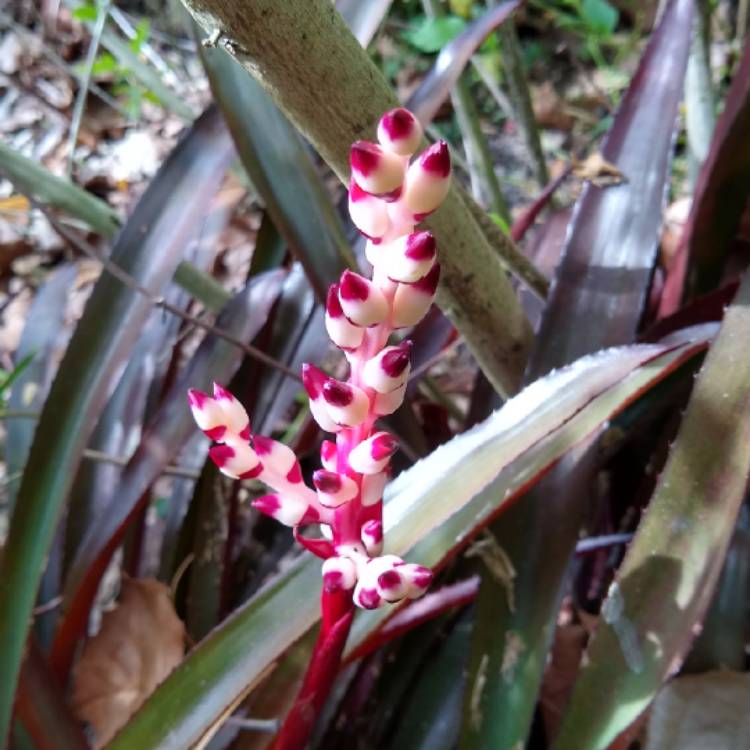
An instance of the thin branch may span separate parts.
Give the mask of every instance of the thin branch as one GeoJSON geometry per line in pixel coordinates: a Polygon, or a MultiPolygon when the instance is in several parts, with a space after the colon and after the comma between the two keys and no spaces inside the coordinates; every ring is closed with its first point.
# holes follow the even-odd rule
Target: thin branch
{"type": "MultiPolygon", "coordinates": [[[[302,382],[300,375],[290,368],[252,345],[245,343],[223,330],[205,322],[166,301],[163,297],[154,295],[123,269],[101,253],[90,244],[73,233],[52,214],[48,209],[29,194],[19,191],[27,197],[33,207],[41,211],[60,236],[81,253],[101,263],[104,269],[126,286],[147,298],[155,307],[160,308],[180,318],[189,324],[225,340],[240,349],[249,356],[279,371],[298,382],[302,382]]],[[[0,173],[4,172],[0,167],[0,173]]]]}
{"type": "MultiPolygon", "coordinates": [[[[84,449],[83,454],[84,458],[90,460],[103,463],[108,463],[122,467],[125,467],[130,460],[127,458],[92,449],[84,449]]],[[[198,479],[201,471],[174,465],[168,465],[160,472],[164,475],[192,479],[198,479]]]]}
{"type": "Polygon", "coordinates": [[[459,337],[455,340],[433,355],[411,371],[408,381],[408,383],[422,376],[438,362],[450,353],[454,351],[459,345],[463,343],[463,339],[459,337]]]}
{"type": "Polygon", "coordinates": [[[97,16],[87,53],[82,77],[79,84],[79,89],[74,106],[69,136],[69,147],[66,170],[66,174],[69,179],[72,174],[76,145],[88,95],[93,69],[97,56],[102,35],[108,16],[111,0],[101,0],[97,5],[97,16]]]}

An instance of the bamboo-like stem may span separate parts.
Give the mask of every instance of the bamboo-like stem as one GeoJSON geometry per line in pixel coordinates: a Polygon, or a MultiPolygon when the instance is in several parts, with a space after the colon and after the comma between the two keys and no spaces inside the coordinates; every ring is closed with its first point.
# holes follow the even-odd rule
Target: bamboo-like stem
{"type": "MultiPolygon", "coordinates": [[[[349,180],[348,154],[351,142],[372,137],[380,114],[398,104],[395,95],[329,0],[288,0],[282,3],[271,0],[182,0],[210,38],[225,48],[254,76],[343,181],[349,180]]],[[[436,301],[459,330],[485,373],[501,393],[508,394],[518,390],[532,334],[504,269],[465,204],[461,189],[453,187],[440,210],[426,221],[441,249],[441,287],[436,301]]]]}
{"type": "Polygon", "coordinates": [[[472,184],[472,191],[476,199],[508,223],[510,217],[509,210],[501,191],[486,138],[481,128],[478,113],[465,76],[462,76],[457,83],[451,97],[464,141],[472,184]]]}
{"type": "Polygon", "coordinates": [[[97,5],[98,14],[93,28],[85,62],[83,75],[79,84],[79,89],[74,106],[69,136],[69,149],[66,168],[66,176],[70,178],[74,164],[75,150],[88,96],[92,73],[97,56],[101,39],[107,20],[111,0],[101,0],[97,5]]]}
{"type": "Polygon", "coordinates": [[[697,0],[693,23],[693,37],[685,77],[686,124],[689,162],[689,174],[692,184],[696,180],[702,164],[708,154],[716,121],[716,109],[715,94],[712,80],[710,58],[710,31],[711,3],[707,0],[697,0]]]}
{"type": "Polygon", "coordinates": [[[540,186],[544,186],[549,180],[549,176],[533,109],[523,62],[519,39],[512,18],[506,23],[500,26],[497,32],[501,47],[504,73],[506,78],[509,96],[528,152],[535,177],[540,186]]]}
{"type": "MultiPolygon", "coordinates": [[[[507,223],[510,216],[507,204],[502,194],[498,180],[494,170],[493,162],[487,140],[482,130],[478,112],[471,93],[467,77],[464,73],[458,80],[451,94],[451,98],[463,139],[469,170],[473,195],[478,202],[500,216],[507,223]]],[[[441,15],[437,0],[421,0],[426,16],[433,18],[441,15]]]]}

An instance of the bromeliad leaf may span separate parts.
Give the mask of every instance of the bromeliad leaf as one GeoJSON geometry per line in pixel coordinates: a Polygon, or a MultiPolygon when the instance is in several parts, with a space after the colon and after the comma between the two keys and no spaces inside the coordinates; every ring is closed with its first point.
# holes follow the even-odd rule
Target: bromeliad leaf
{"type": "MultiPolygon", "coordinates": [[[[705,349],[714,327],[696,329],[662,344],[614,349],[584,359],[533,384],[484,423],[458,437],[400,476],[387,490],[385,512],[388,552],[407,555],[424,565],[438,565],[538,478],[571,447],[601,427],[611,416],[691,356],[705,349]]],[[[306,554],[214,631],[188,657],[113,741],[111,750],[120,750],[141,745],[159,748],[167,739],[183,747],[198,741],[230,702],[257,680],[317,621],[320,566],[306,554]],[[279,621],[278,612],[295,612],[279,621]],[[191,687],[199,682],[204,688],[199,692],[191,687]]],[[[388,617],[384,610],[358,615],[348,649],[353,649],[388,617]]]]}

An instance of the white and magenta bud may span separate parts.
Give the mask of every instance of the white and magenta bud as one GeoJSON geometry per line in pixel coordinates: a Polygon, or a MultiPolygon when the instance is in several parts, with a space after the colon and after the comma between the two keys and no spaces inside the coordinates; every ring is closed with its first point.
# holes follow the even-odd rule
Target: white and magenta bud
{"type": "Polygon", "coordinates": [[[361,579],[357,584],[353,596],[353,600],[356,605],[363,609],[372,610],[379,608],[384,602],[378,591],[376,586],[372,585],[363,585],[361,579]]]}
{"type": "Polygon", "coordinates": [[[349,427],[356,427],[365,421],[369,411],[369,399],[363,390],[356,386],[329,378],[323,386],[322,393],[327,411],[331,419],[338,425],[349,427]]]}
{"type": "Polygon", "coordinates": [[[200,429],[210,438],[217,441],[222,439],[227,431],[225,413],[215,400],[203,392],[196,389],[189,389],[188,394],[188,400],[194,420],[200,429]]]}
{"type": "Polygon", "coordinates": [[[380,145],[366,141],[357,141],[352,145],[350,153],[350,163],[353,180],[366,192],[386,200],[396,200],[400,195],[405,174],[405,161],[393,152],[384,150],[380,145]]]}
{"type": "Polygon", "coordinates": [[[390,565],[381,572],[377,578],[377,588],[378,592],[384,601],[392,603],[397,602],[408,596],[409,590],[408,583],[400,573],[398,565],[390,565]]]}
{"type": "Polygon", "coordinates": [[[364,384],[382,394],[389,393],[399,388],[406,383],[410,370],[410,355],[411,341],[404,341],[397,345],[386,347],[365,363],[362,375],[364,384]]]}
{"type": "Polygon", "coordinates": [[[357,581],[357,569],[355,563],[350,559],[346,557],[331,557],[323,562],[322,570],[323,584],[326,592],[331,593],[353,589],[357,581]]]}
{"type": "Polygon", "coordinates": [[[387,416],[395,412],[403,403],[406,393],[407,383],[404,383],[403,385],[387,393],[378,393],[374,401],[373,410],[377,416],[387,416]]]}
{"type": "Polygon", "coordinates": [[[433,235],[428,231],[419,231],[399,238],[382,248],[383,267],[388,277],[394,281],[406,283],[413,283],[425,277],[433,267],[436,257],[436,243],[433,235]]]}
{"type": "Polygon", "coordinates": [[[354,471],[365,475],[377,474],[383,471],[387,465],[389,460],[398,448],[398,442],[393,436],[386,432],[378,432],[355,447],[349,454],[349,464],[354,471]]]}
{"type": "Polygon", "coordinates": [[[255,435],[253,439],[253,447],[261,460],[266,470],[284,479],[291,484],[298,484],[302,482],[301,467],[293,450],[283,443],[263,436],[255,435]]]}
{"type": "Polygon", "coordinates": [[[350,181],[348,209],[353,223],[361,233],[372,240],[377,241],[387,233],[390,226],[390,222],[387,204],[383,201],[371,195],[358,186],[355,180],[350,181]]]}
{"type": "Polygon", "coordinates": [[[353,323],[359,326],[371,326],[381,323],[388,317],[389,305],[381,290],[369,280],[347,269],[342,275],[339,285],[338,295],[344,315],[353,323]]]}
{"type": "Polygon", "coordinates": [[[415,564],[404,564],[399,570],[406,582],[407,588],[407,596],[412,599],[417,598],[423,595],[431,584],[433,579],[433,572],[427,567],[415,564]]]}
{"type": "Polygon", "coordinates": [[[373,519],[363,524],[361,531],[361,538],[367,552],[370,557],[375,557],[381,554],[383,545],[383,526],[381,520],[373,519]]]}
{"type": "Polygon", "coordinates": [[[209,456],[223,474],[235,479],[248,479],[257,477],[263,472],[263,466],[255,451],[246,442],[238,440],[228,444],[213,445],[209,450],[209,456]]]}
{"type": "Polygon", "coordinates": [[[326,431],[335,432],[341,429],[340,425],[334,421],[329,412],[323,394],[323,388],[329,377],[318,368],[309,363],[302,364],[302,374],[303,384],[310,400],[310,407],[313,417],[321,428],[326,431]]]}
{"type": "Polygon", "coordinates": [[[335,443],[331,441],[325,440],[321,444],[320,454],[321,456],[321,461],[323,468],[334,472],[337,468],[337,447],[335,443]]]}
{"type": "Polygon", "coordinates": [[[416,221],[420,221],[439,207],[447,195],[450,185],[451,160],[447,144],[443,141],[439,141],[428,148],[412,163],[408,170],[400,201],[413,215],[416,221]]]}
{"type": "Polygon", "coordinates": [[[220,408],[225,416],[225,424],[228,431],[245,439],[249,439],[250,435],[250,421],[245,409],[238,399],[230,392],[219,384],[214,382],[213,389],[214,401],[220,408]]]}
{"type": "Polygon", "coordinates": [[[350,322],[344,314],[339,297],[339,284],[334,284],[329,287],[326,304],[325,324],[328,335],[336,346],[345,349],[352,349],[357,347],[361,344],[364,334],[364,329],[350,322]]]}
{"type": "Polygon", "coordinates": [[[429,273],[423,278],[413,284],[399,284],[396,290],[393,301],[392,319],[394,327],[398,328],[416,325],[428,311],[435,297],[440,276],[440,265],[436,262],[429,273]]]}
{"type": "Polygon", "coordinates": [[[415,116],[409,111],[403,108],[396,108],[383,115],[378,125],[377,134],[378,140],[383,148],[401,156],[409,156],[417,150],[422,138],[422,128],[415,116]]]}
{"type": "Polygon", "coordinates": [[[363,506],[371,506],[376,504],[382,500],[384,490],[389,478],[388,472],[384,471],[377,474],[367,474],[363,476],[361,484],[361,502],[363,506]]]}
{"type": "MultiPolygon", "coordinates": [[[[269,494],[252,501],[252,506],[259,511],[285,525],[290,526],[296,526],[306,520],[308,514],[309,508],[305,503],[296,497],[276,494],[269,494]]],[[[311,523],[315,519],[309,519],[311,523]]]]}
{"type": "Polygon", "coordinates": [[[324,507],[335,508],[354,499],[360,492],[356,482],[348,476],[324,469],[320,469],[313,473],[313,483],[317,491],[319,500],[324,507]]]}

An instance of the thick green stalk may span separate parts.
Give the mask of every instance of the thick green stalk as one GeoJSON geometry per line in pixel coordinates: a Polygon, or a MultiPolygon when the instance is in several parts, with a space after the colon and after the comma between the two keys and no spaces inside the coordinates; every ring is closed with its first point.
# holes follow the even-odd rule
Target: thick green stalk
{"type": "MultiPolygon", "coordinates": [[[[255,77],[344,182],[349,177],[348,152],[352,141],[373,136],[375,125],[383,112],[399,103],[387,82],[357,41],[329,0],[291,0],[281,3],[270,0],[182,0],[210,38],[225,48],[255,77]]],[[[506,394],[518,389],[532,333],[505,272],[463,200],[461,188],[453,187],[441,209],[427,221],[441,248],[442,279],[437,302],[460,331],[481,366],[498,390],[506,394]]]]}

